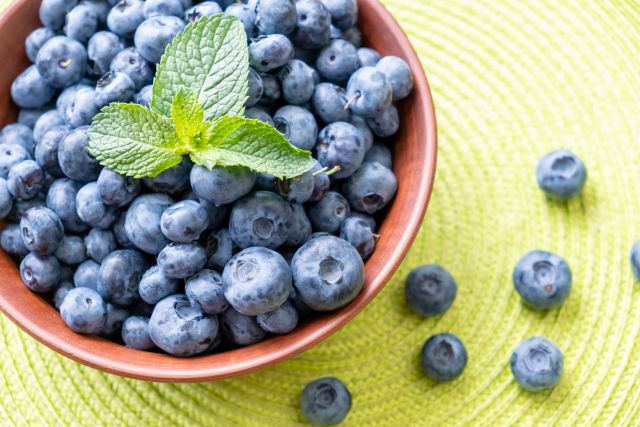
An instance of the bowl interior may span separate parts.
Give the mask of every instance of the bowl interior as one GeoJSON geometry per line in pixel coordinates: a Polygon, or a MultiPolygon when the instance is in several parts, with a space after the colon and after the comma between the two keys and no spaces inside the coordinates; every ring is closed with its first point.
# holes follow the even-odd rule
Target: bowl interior
{"type": "MultiPolygon", "coordinates": [[[[135,378],[157,381],[185,382],[227,378],[270,366],[291,357],[321,341],[358,314],[380,291],[396,269],[410,246],[421,224],[431,192],[435,170],[436,146],[436,126],[431,94],[420,63],[407,38],[395,21],[377,0],[359,0],[360,12],[359,26],[363,33],[364,44],[375,48],[383,55],[396,55],[405,59],[412,69],[417,84],[411,96],[398,105],[402,122],[401,131],[393,138],[394,166],[399,184],[398,192],[379,231],[380,236],[376,250],[365,266],[366,282],[363,291],[352,303],[340,310],[315,317],[302,323],[290,334],[274,337],[258,344],[217,354],[182,359],[162,354],[131,350],[102,338],[78,335],[67,328],[56,310],[42,297],[29,291],[21,282],[16,266],[6,254],[0,251],[0,309],[26,332],[49,347],[81,363],[112,373],[135,378]]],[[[40,0],[19,0],[0,18],[0,52],[3,58],[10,58],[0,76],[0,125],[15,121],[17,110],[11,101],[10,88],[13,79],[30,64],[24,52],[24,40],[33,29],[39,26],[38,11],[40,0]]]]}

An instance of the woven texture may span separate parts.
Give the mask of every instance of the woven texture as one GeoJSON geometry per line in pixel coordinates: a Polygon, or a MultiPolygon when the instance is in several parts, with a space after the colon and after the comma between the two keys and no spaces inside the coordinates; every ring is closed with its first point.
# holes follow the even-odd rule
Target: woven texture
{"type": "Polygon", "coordinates": [[[354,406],[344,426],[543,425],[640,425],[640,286],[635,285],[628,263],[629,246],[640,236],[640,168],[640,54],[640,6],[631,1],[387,0],[386,4],[408,32],[425,65],[437,106],[440,146],[436,186],[424,226],[416,242],[394,279],[363,313],[328,340],[295,359],[259,373],[227,381],[192,385],[155,384],[119,378],[76,364],[39,345],[2,316],[0,323],[0,425],[191,426],[200,425],[285,426],[303,423],[297,408],[297,395],[305,383],[320,376],[335,375],[347,382],[353,394],[354,406]],[[522,254],[537,247],[564,255],[573,270],[574,284],[570,298],[560,309],[541,314],[524,308],[511,285],[511,270],[522,254]],[[554,340],[565,353],[565,375],[553,391],[533,395],[518,389],[507,366],[511,352],[522,339],[539,334],[554,340]],[[410,313],[403,303],[403,279],[412,268],[427,261],[444,264],[458,280],[459,292],[453,308],[442,317],[424,320],[410,313]],[[573,150],[585,161],[590,175],[583,197],[568,203],[549,202],[536,187],[534,172],[538,158],[559,146],[573,150]],[[462,377],[450,384],[436,384],[423,377],[417,365],[420,347],[428,336],[447,330],[461,336],[469,352],[469,364],[462,377]]]}

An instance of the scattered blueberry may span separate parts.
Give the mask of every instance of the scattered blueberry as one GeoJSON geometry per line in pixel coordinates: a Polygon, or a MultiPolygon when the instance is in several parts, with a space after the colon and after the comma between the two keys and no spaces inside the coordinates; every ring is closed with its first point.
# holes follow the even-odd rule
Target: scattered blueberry
{"type": "Polygon", "coordinates": [[[587,176],[585,165],[575,154],[567,150],[556,150],[544,156],[538,164],[536,174],[539,187],[550,197],[559,200],[567,200],[577,196],[582,192],[587,176]]]}
{"type": "Polygon", "coordinates": [[[441,382],[451,381],[460,376],[466,367],[468,358],[466,348],[460,339],[453,334],[445,333],[442,333],[431,336],[425,343],[421,353],[421,365],[424,372],[428,377],[436,381],[441,382]]]}
{"type": "Polygon", "coordinates": [[[562,353],[555,343],[543,337],[533,337],[522,342],[515,350],[512,355],[510,362],[511,370],[517,383],[524,389],[531,392],[537,392],[555,387],[559,382],[562,376],[563,370],[563,357],[562,353]]]}
{"type": "Polygon", "coordinates": [[[327,377],[318,379],[307,384],[304,388],[300,397],[300,402],[302,414],[307,421],[316,425],[335,425],[340,423],[347,417],[352,405],[352,399],[351,394],[344,383],[338,379],[333,377],[327,377]]]}
{"type": "Polygon", "coordinates": [[[457,285],[450,273],[440,266],[433,264],[426,264],[412,270],[405,280],[405,299],[408,305],[417,313],[423,316],[433,316],[441,314],[448,310],[453,303],[457,294],[457,285]]]}
{"type": "Polygon", "coordinates": [[[528,253],[519,261],[513,272],[513,281],[515,289],[521,297],[525,304],[537,310],[544,310],[558,307],[567,299],[571,290],[572,278],[570,268],[564,259],[550,252],[536,250],[528,253]]]}

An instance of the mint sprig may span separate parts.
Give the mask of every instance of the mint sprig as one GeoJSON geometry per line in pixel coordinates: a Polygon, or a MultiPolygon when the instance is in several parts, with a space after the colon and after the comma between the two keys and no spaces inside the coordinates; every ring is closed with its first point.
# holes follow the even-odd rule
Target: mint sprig
{"type": "Polygon", "coordinates": [[[88,132],[90,151],[102,165],[124,175],[138,178],[155,176],[180,162],[183,155],[189,155],[194,163],[210,169],[216,166],[242,166],[282,178],[297,176],[311,169],[315,163],[309,151],[301,150],[290,144],[282,134],[267,124],[242,117],[248,89],[248,51],[243,26],[237,18],[220,14],[202,18],[187,26],[184,31],[178,34],[167,48],[158,66],[153,85],[151,109],[135,104],[113,103],[103,109],[93,120],[88,132]]]}

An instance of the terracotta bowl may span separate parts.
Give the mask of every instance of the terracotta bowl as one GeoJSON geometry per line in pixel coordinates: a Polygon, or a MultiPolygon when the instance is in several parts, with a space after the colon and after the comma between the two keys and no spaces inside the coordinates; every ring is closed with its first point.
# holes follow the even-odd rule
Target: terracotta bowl
{"type": "MultiPolygon", "coordinates": [[[[292,357],[320,342],[345,324],[365,308],[382,289],[403,259],[419,229],[432,191],[436,158],[436,123],[431,94],[421,64],[406,36],[393,18],[377,0],[360,0],[360,24],[366,45],[376,48],[382,55],[396,55],[407,60],[413,72],[416,84],[412,95],[399,105],[402,122],[402,127],[393,144],[395,170],[399,183],[399,190],[379,231],[380,237],[374,255],[366,262],[366,284],[357,299],[343,309],[309,319],[288,335],[274,337],[255,345],[218,354],[183,359],[161,354],[131,350],[102,338],[76,334],[66,327],[57,311],[45,299],[30,291],[22,284],[17,267],[6,254],[0,251],[0,309],[27,333],[54,350],[83,364],[111,373],[145,380],[179,382],[205,381],[231,377],[268,367],[292,357]]],[[[24,50],[24,40],[31,31],[40,25],[38,17],[39,0],[19,0],[0,18],[0,56],[7,59],[0,77],[0,125],[15,121],[17,109],[11,102],[10,87],[15,77],[29,65],[24,50]]]]}

